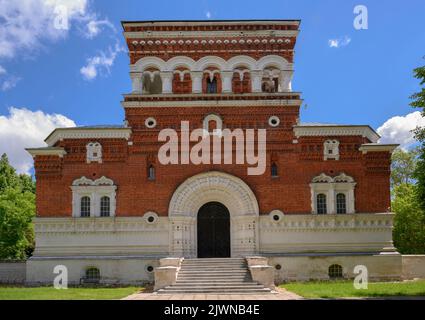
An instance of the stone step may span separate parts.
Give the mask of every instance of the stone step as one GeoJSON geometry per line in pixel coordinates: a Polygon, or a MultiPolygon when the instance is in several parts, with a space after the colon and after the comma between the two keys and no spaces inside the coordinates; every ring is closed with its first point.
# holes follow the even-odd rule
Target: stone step
{"type": "Polygon", "coordinates": [[[198,271],[207,272],[222,271],[233,272],[247,271],[247,269],[245,268],[233,268],[225,267],[221,268],[217,267],[206,267],[204,268],[181,268],[179,272],[192,272],[198,271]]]}
{"type": "Polygon", "coordinates": [[[227,278],[219,277],[180,277],[176,280],[179,281],[203,281],[209,281],[207,280],[216,281],[228,281],[226,280],[233,281],[244,281],[242,282],[248,281],[252,281],[251,277],[225,277],[227,278]]]}
{"type": "Polygon", "coordinates": [[[246,269],[247,265],[246,264],[236,263],[200,263],[202,264],[188,263],[186,264],[182,263],[181,266],[184,267],[203,267],[210,266],[221,267],[225,266],[234,267],[245,267],[246,269]]]}
{"type": "Polygon", "coordinates": [[[208,293],[227,294],[270,294],[271,290],[267,288],[259,289],[231,289],[215,288],[213,289],[190,289],[182,290],[178,289],[174,290],[166,289],[162,289],[158,290],[159,295],[160,294],[180,294],[193,293],[204,294],[208,293]]]}
{"type": "Polygon", "coordinates": [[[173,285],[165,288],[168,289],[178,289],[182,290],[189,289],[198,289],[200,288],[205,289],[209,289],[222,288],[223,290],[228,289],[262,289],[265,287],[264,286],[256,284],[250,284],[246,283],[248,284],[236,285],[231,284],[221,285],[186,285],[188,284],[180,285],[173,285]]]}

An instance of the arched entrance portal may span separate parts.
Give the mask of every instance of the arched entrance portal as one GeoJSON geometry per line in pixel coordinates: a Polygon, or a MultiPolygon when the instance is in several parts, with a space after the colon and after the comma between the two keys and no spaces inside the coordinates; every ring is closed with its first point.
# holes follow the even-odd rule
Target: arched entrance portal
{"type": "Polygon", "coordinates": [[[169,207],[170,236],[169,249],[170,256],[191,258],[198,257],[198,245],[203,245],[203,240],[197,239],[204,234],[198,230],[198,216],[204,216],[202,208],[207,204],[210,209],[209,203],[218,203],[225,208],[228,216],[228,224],[230,236],[229,244],[231,257],[240,257],[258,254],[258,222],[259,210],[258,203],[254,194],[250,188],[242,179],[223,172],[212,171],[198,174],[187,179],[176,189],[171,199],[169,207]]]}
{"type": "Polygon", "coordinates": [[[218,202],[209,202],[201,207],[198,213],[197,222],[197,239],[198,257],[201,258],[224,257],[230,257],[230,215],[228,209],[222,204],[218,202]]]}

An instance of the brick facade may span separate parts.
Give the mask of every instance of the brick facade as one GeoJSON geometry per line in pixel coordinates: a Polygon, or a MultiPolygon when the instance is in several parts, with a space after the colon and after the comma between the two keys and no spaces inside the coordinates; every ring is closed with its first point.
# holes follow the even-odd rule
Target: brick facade
{"type": "MultiPolygon", "coordinates": [[[[72,193],[70,187],[74,180],[83,176],[94,180],[104,176],[113,180],[116,186],[117,216],[141,216],[148,211],[156,212],[160,216],[167,216],[170,200],[177,187],[188,178],[202,172],[221,171],[242,178],[257,196],[260,214],[266,214],[277,208],[286,214],[311,213],[310,181],[322,173],[333,176],[343,173],[355,178],[355,212],[368,213],[388,212],[390,204],[389,182],[391,153],[387,151],[360,152],[361,145],[377,142],[360,135],[295,136],[294,127],[299,125],[301,99],[300,94],[287,90],[271,93],[252,93],[253,78],[250,73],[242,81],[237,73],[232,75],[231,93],[223,93],[223,78],[219,72],[216,78],[218,85],[216,94],[206,94],[206,80],[209,74],[203,73],[201,94],[192,94],[193,80],[189,71],[182,78],[175,72],[172,77],[172,89],[174,93],[149,95],[134,93],[125,95],[123,103],[127,125],[131,130],[130,138],[61,138],[49,147],[62,149],[67,153],[62,156],[48,154],[35,154],[35,166],[37,182],[37,217],[70,217],[72,213],[72,193]],[[166,128],[179,129],[181,120],[189,121],[192,129],[202,127],[203,119],[210,114],[219,115],[223,121],[223,127],[231,129],[242,128],[267,129],[267,168],[264,174],[259,176],[247,176],[247,165],[161,165],[156,157],[161,144],[158,140],[159,130],[166,128]],[[102,146],[102,163],[86,163],[86,145],[92,141],[98,141],[102,146]],[[340,154],[339,160],[323,160],[323,143],[330,139],[338,139],[340,154]],[[158,122],[155,128],[147,128],[144,121],[151,116],[158,122]],[[280,124],[276,127],[271,127],[268,122],[271,115],[280,118],[280,124]],[[148,180],[148,170],[151,165],[155,167],[155,180],[148,180]],[[274,162],[278,168],[278,177],[272,177],[270,166],[274,162]],[[207,104],[212,101],[221,101],[223,105],[207,104]],[[233,106],[224,106],[226,103],[240,103],[233,106]]],[[[270,55],[283,57],[290,66],[293,61],[294,48],[299,25],[298,21],[274,22],[218,22],[211,25],[204,23],[123,23],[132,67],[140,58],[153,57],[162,59],[165,63],[174,57],[185,56],[197,61],[208,56],[214,56],[227,60],[241,55],[258,60],[270,55]],[[286,35],[275,35],[287,31],[286,35]],[[197,32],[200,36],[191,36],[197,32]]],[[[203,70],[215,70],[218,66],[208,65],[203,70]]],[[[174,71],[185,71],[187,67],[177,66],[174,71]]],[[[146,71],[164,72],[151,66],[146,71]]]]}

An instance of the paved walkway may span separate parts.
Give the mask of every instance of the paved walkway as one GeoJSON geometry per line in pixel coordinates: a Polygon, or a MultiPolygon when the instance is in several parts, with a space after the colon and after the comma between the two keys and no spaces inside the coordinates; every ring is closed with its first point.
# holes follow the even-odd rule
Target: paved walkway
{"type": "Polygon", "coordinates": [[[304,299],[294,293],[285,290],[279,289],[275,293],[261,294],[169,294],[147,293],[139,293],[133,294],[122,299],[124,300],[188,300],[293,300],[304,299]]]}

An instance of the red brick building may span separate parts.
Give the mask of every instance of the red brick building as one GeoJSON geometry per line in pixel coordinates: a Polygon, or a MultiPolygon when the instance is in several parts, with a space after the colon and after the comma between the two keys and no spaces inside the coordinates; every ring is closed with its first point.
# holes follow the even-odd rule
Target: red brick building
{"type": "Polygon", "coordinates": [[[48,281],[53,263],[70,264],[70,277],[76,281],[92,266],[98,268],[105,281],[135,282],[148,279],[159,258],[168,256],[203,257],[264,255],[270,257],[270,263],[283,266],[276,274],[276,279],[327,278],[330,264],[341,265],[346,276],[352,275],[354,264],[368,264],[372,276],[379,277],[399,277],[400,259],[392,244],[389,182],[391,153],[396,146],[378,144],[378,134],[368,125],[340,125],[304,123],[300,120],[301,93],[292,90],[291,82],[294,68],[294,53],[300,20],[273,20],[269,21],[178,21],[122,22],[129,51],[132,92],[124,95],[125,124],[121,126],[100,126],[57,129],[46,138],[47,147],[27,150],[34,156],[37,184],[36,250],[29,269],[29,281],[48,281]],[[266,130],[267,143],[265,149],[255,148],[256,153],[265,151],[265,172],[260,175],[249,175],[247,170],[252,164],[221,163],[199,164],[162,164],[157,157],[163,142],[158,139],[161,130],[173,128],[182,139],[181,121],[189,121],[189,129],[266,130]],[[298,268],[314,258],[321,262],[313,267],[298,268]]]}

